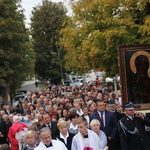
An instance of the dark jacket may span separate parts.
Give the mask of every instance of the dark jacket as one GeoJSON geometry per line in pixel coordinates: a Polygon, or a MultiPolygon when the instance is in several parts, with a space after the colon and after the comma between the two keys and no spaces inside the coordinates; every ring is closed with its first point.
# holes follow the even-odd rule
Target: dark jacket
{"type": "Polygon", "coordinates": [[[12,126],[12,122],[10,120],[6,125],[6,135],[8,135],[9,128],[12,126]]]}
{"type": "MultiPolygon", "coordinates": [[[[58,136],[59,132],[58,128],[57,127],[57,122],[55,122],[51,121],[51,129],[50,127],[51,131],[52,139],[54,139],[58,136]]],[[[40,127],[39,132],[42,128],[46,127],[48,127],[44,124],[40,127]]]]}
{"type": "Polygon", "coordinates": [[[150,140],[146,132],[145,131],[145,125],[150,125],[150,119],[145,117],[144,120],[141,119],[137,117],[134,117],[134,120],[130,119],[126,114],[119,122],[118,124],[118,128],[120,140],[121,146],[121,150],[149,150],[150,148],[150,140]],[[133,132],[134,131],[136,132],[133,132]]]}
{"type": "Polygon", "coordinates": [[[12,110],[11,111],[10,109],[9,114],[5,109],[5,113],[8,115],[14,112],[12,110]]]}
{"type": "Polygon", "coordinates": [[[93,119],[97,119],[100,121],[101,127],[100,125],[101,130],[105,133],[107,137],[111,137],[111,139],[115,140],[117,133],[117,123],[116,119],[114,115],[115,114],[109,111],[105,110],[105,126],[103,126],[102,121],[100,117],[98,112],[97,111],[90,115],[90,121],[92,121],[93,119]]]}
{"type": "Polygon", "coordinates": [[[7,143],[6,138],[7,134],[6,136],[6,124],[2,118],[0,118],[0,131],[3,135],[5,137],[0,137],[0,144],[4,144],[7,143]]]}
{"type": "Polygon", "coordinates": [[[57,137],[58,139],[64,143],[68,150],[71,150],[72,138],[73,140],[74,134],[70,133],[69,132],[69,137],[67,139],[67,145],[64,140],[65,139],[60,138],[60,133],[57,137]]]}

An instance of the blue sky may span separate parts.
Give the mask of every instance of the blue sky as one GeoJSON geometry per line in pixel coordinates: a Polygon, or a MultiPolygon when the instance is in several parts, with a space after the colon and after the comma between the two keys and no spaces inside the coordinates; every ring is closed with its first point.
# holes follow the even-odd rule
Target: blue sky
{"type": "MultiPolygon", "coordinates": [[[[25,12],[24,12],[26,19],[25,23],[26,21],[26,24],[30,23],[30,19],[32,8],[37,5],[42,3],[42,0],[22,0],[22,7],[24,8],[25,12]]],[[[66,0],[50,0],[53,2],[64,2],[66,5],[66,0]]]]}

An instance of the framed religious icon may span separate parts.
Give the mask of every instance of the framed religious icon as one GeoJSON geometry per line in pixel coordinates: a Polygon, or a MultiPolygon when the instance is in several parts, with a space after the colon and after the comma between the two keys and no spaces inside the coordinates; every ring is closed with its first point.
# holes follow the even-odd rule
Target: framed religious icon
{"type": "Polygon", "coordinates": [[[124,104],[130,101],[134,103],[136,109],[150,109],[150,44],[146,44],[148,45],[142,45],[124,46],[120,46],[118,50],[119,60],[120,80],[121,84],[122,98],[123,104],[124,104]]]}

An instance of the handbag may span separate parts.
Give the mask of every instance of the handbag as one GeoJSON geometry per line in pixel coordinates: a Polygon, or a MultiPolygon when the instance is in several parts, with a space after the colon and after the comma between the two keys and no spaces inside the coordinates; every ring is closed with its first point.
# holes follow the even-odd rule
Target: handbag
{"type": "Polygon", "coordinates": [[[23,140],[24,138],[25,140],[26,132],[24,131],[18,131],[20,132],[16,132],[15,138],[19,141],[23,140]]]}

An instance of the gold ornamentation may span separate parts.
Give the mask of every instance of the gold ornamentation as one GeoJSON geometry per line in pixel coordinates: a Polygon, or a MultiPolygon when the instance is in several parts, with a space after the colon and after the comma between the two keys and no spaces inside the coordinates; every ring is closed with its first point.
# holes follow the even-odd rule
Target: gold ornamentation
{"type": "Polygon", "coordinates": [[[138,56],[142,55],[147,57],[149,61],[149,68],[147,72],[149,79],[150,77],[150,53],[149,53],[145,51],[139,51],[135,53],[134,53],[131,58],[130,61],[130,67],[133,73],[136,74],[137,72],[136,66],[135,65],[135,61],[138,56]]]}

